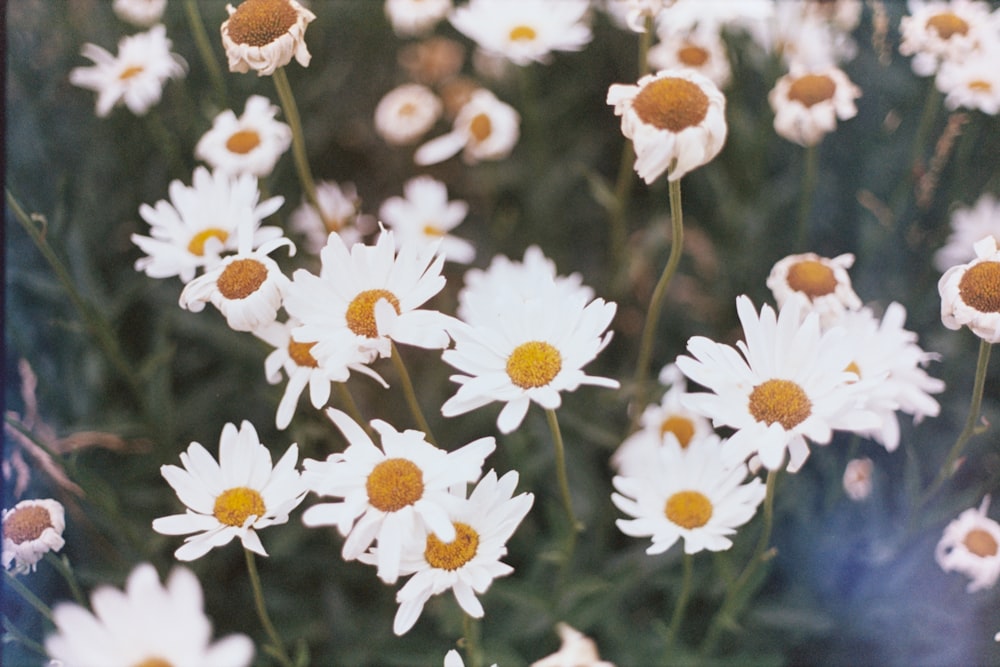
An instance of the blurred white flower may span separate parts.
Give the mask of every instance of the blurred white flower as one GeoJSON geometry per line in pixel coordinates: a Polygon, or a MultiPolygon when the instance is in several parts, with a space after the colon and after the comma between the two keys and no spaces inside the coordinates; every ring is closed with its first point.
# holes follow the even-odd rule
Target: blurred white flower
{"type": "Polygon", "coordinates": [[[946,271],[939,280],[938,289],[941,299],[941,315],[944,326],[955,331],[966,325],[979,337],[991,343],[1000,342],[1000,249],[996,238],[988,236],[974,244],[976,258],[965,264],[954,266],[946,271]]]}
{"type": "Polygon", "coordinates": [[[863,304],[853,289],[848,270],[853,264],[855,259],[854,254],[846,253],[833,258],[822,257],[814,253],[791,254],[780,260],[773,266],[766,283],[773,293],[778,309],[782,307],[787,300],[797,295],[805,297],[811,309],[819,314],[823,325],[835,323],[845,312],[859,309],[863,304]]]}
{"type": "Polygon", "coordinates": [[[99,117],[106,117],[117,104],[123,103],[136,115],[143,115],[161,99],[163,86],[167,80],[183,78],[186,72],[186,63],[181,57],[170,52],[172,42],[166,36],[166,27],[159,23],[146,32],[124,37],[119,42],[116,56],[104,49],[91,43],[84,44],[80,54],[96,63],[92,66],[73,68],[69,74],[69,81],[74,85],[97,92],[96,113],[99,117]]]}
{"type": "Polygon", "coordinates": [[[374,124],[376,132],[390,145],[404,146],[414,143],[430,130],[441,116],[443,104],[430,88],[416,83],[408,83],[399,86],[388,92],[379,102],[375,109],[374,124]]]}
{"type": "Polygon", "coordinates": [[[149,27],[160,21],[167,4],[167,0],[114,0],[112,7],[115,14],[122,20],[139,27],[149,27]]]}
{"type": "Polygon", "coordinates": [[[910,14],[901,18],[900,24],[901,41],[899,48],[900,53],[907,56],[914,56],[911,65],[914,72],[920,76],[929,76],[936,73],[941,63],[949,61],[961,61],[980,46],[983,40],[995,40],[997,17],[992,14],[990,4],[976,0],[909,0],[908,7],[910,14]]]}
{"type": "Polygon", "coordinates": [[[935,551],[935,557],[940,567],[946,572],[956,571],[965,575],[971,579],[967,587],[967,592],[971,593],[993,587],[1000,576],[1000,524],[988,517],[987,512],[990,502],[990,496],[986,496],[978,509],[971,508],[964,511],[946,527],[935,551]]]}
{"type": "Polygon", "coordinates": [[[956,265],[967,263],[976,257],[974,244],[987,236],[1000,237],[1000,202],[991,194],[983,194],[972,207],[957,208],[952,214],[950,220],[951,232],[944,246],[934,254],[934,264],[937,269],[943,272],[956,265]]]}
{"type": "Polygon", "coordinates": [[[1000,59],[1000,34],[990,48],[984,48],[974,51],[960,61],[943,61],[938,71],[934,82],[938,90],[945,94],[945,106],[952,111],[960,108],[977,109],[986,114],[995,116],[1000,110],[1000,68],[996,67],[1000,59]]]}
{"type": "Polygon", "coordinates": [[[775,113],[774,128],[779,136],[803,146],[811,146],[820,142],[825,135],[834,131],[838,120],[846,120],[854,117],[857,113],[856,99],[861,96],[861,90],[851,82],[843,71],[835,67],[807,70],[798,67],[780,78],[768,95],[770,105],[775,113]]]}
{"type": "Polygon", "coordinates": [[[852,459],[846,465],[842,481],[845,492],[851,500],[858,501],[864,500],[870,496],[873,484],[874,465],[871,459],[864,457],[852,459]]]}
{"type": "Polygon", "coordinates": [[[21,574],[35,570],[38,561],[49,551],[57,552],[64,546],[65,515],[63,505],[54,499],[30,499],[20,501],[12,508],[2,510],[2,561],[4,569],[10,570],[12,565],[14,574],[21,574]]]}
{"type": "Polygon", "coordinates": [[[230,72],[246,73],[252,69],[260,76],[273,74],[277,68],[287,65],[293,57],[303,67],[308,66],[311,59],[304,37],[308,23],[317,17],[295,0],[244,0],[235,9],[231,4],[226,7],[229,17],[221,26],[221,34],[230,72]]]}
{"type": "Polygon", "coordinates": [[[531,663],[531,667],[615,667],[613,663],[600,659],[596,643],[592,639],[565,623],[561,622],[556,625],[556,630],[561,642],[560,648],[557,652],[531,663]]]}
{"type": "Polygon", "coordinates": [[[300,204],[290,215],[289,224],[292,230],[305,236],[306,248],[311,255],[318,255],[326,245],[331,231],[338,233],[348,246],[361,241],[363,236],[368,230],[362,228],[363,219],[359,214],[361,200],[353,183],[338,183],[334,181],[321,181],[316,184],[316,197],[321,211],[317,211],[304,195],[300,204]]]}
{"type": "Polygon", "coordinates": [[[425,175],[410,179],[404,185],[404,197],[392,197],[383,202],[379,210],[379,218],[392,229],[399,248],[408,245],[432,247],[436,243],[440,243],[440,250],[448,261],[464,264],[470,263],[475,258],[475,247],[469,242],[448,233],[464,221],[468,211],[468,203],[457,200],[449,201],[446,183],[425,175]]]}
{"type": "Polygon", "coordinates": [[[200,138],[195,148],[195,156],[206,163],[215,170],[235,176],[246,173],[262,178],[269,175],[280,157],[291,146],[292,134],[290,126],[275,119],[280,109],[263,96],[253,95],[246,102],[243,114],[238,119],[232,110],[225,110],[215,117],[212,128],[200,138]]]}
{"type": "Polygon", "coordinates": [[[650,48],[648,55],[648,64],[655,69],[689,68],[710,79],[718,88],[723,88],[730,82],[731,70],[725,45],[718,32],[706,30],[696,30],[682,32],[672,31],[661,31],[659,42],[650,48]]]}
{"type": "Polygon", "coordinates": [[[514,108],[498,99],[488,90],[478,88],[461,108],[454,120],[452,131],[420,146],[414,154],[414,162],[419,165],[429,165],[444,161],[462,150],[464,162],[471,164],[486,160],[499,160],[508,156],[518,141],[520,134],[520,116],[514,108]]]}
{"type": "Polygon", "coordinates": [[[440,21],[444,19],[453,8],[453,0],[385,0],[384,11],[398,37],[414,37],[423,35],[431,31],[440,21]]]}

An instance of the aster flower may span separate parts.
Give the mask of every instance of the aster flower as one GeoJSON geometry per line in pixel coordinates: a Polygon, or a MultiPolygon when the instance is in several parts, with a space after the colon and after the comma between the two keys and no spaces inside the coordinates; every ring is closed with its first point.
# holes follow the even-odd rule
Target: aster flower
{"type": "Polygon", "coordinates": [[[561,622],[556,625],[556,631],[560,638],[561,646],[557,652],[531,663],[531,667],[614,667],[613,663],[600,659],[596,643],[592,639],[565,623],[561,622]]]}
{"type": "Polygon", "coordinates": [[[423,433],[414,430],[398,431],[382,420],[372,420],[371,425],[381,438],[382,449],[378,449],[357,423],[344,413],[334,409],[328,409],[327,414],[350,444],[343,453],[332,454],[325,461],[305,460],[303,477],[310,489],[319,495],[339,497],[341,501],[314,505],[303,513],[303,522],[308,527],[335,525],[346,539],[341,553],[346,560],[358,559],[377,539],[377,556],[378,576],[387,583],[394,583],[400,574],[403,552],[407,545],[425,538],[425,529],[443,542],[451,543],[458,534],[448,511],[462,500],[450,492],[451,486],[475,481],[480,475],[484,460],[496,448],[493,437],[481,438],[451,452],[440,449],[427,442],[423,433]]]}
{"type": "Polygon", "coordinates": [[[966,263],[976,258],[974,244],[989,235],[1000,239],[1000,202],[991,194],[983,194],[971,208],[964,207],[956,209],[952,214],[950,220],[951,233],[944,246],[934,254],[934,267],[943,272],[956,265],[966,263]]]}
{"type": "Polygon", "coordinates": [[[96,112],[99,117],[106,117],[117,104],[123,103],[136,115],[143,115],[161,99],[163,86],[167,80],[183,78],[186,72],[186,63],[182,58],[170,52],[172,43],[166,36],[166,28],[160,23],[148,31],[122,38],[119,42],[117,56],[91,43],[84,44],[81,54],[95,63],[92,67],[76,67],[69,73],[69,81],[74,85],[98,92],[96,112]]]}
{"type": "Polygon", "coordinates": [[[727,426],[736,430],[725,446],[731,461],[741,461],[755,453],[769,470],[778,469],[784,462],[786,448],[789,454],[788,468],[792,473],[799,469],[809,454],[807,439],[819,444],[829,444],[833,430],[869,431],[881,427],[879,416],[858,408],[858,393],[867,387],[848,369],[852,353],[843,329],[836,327],[821,332],[818,313],[803,315],[803,300],[798,298],[789,300],[777,316],[771,306],[762,306],[759,316],[749,298],[741,295],[737,300],[737,309],[746,340],[737,342],[738,350],[703,337],[691,337],[687,347],[692,356],[680,356],[675,362],[688,378],[709,389],[709,393],[694,393],[685,397],[685,405],[690,409],[712,419],[714,426],[727,426]]]}
{"type": "Polygon", "coordinates": [[[122,20],[140,27],[149,27],[160,21],[166,7],[167,0],[114,0],[112,7],[115,14],[122,20]]]}
{"type": "Polygon", "coordinates": [[[908,5],[910,14],[900,20],[901,41],[899,48],[901,54],[913,57],[911,67],[918,76],[929,76],[935,73],[942,62],[951,61],[960,61],[980,46],[984,30],[991,30],[996,20],[992,15],[989,4],[973,0],[952,0],[948,2],[937,0],[909,0],[908,5]]]}
{"type": "Polygon", "coordinates": [[[293,57],[303,67],[308,66],[311,59],[304,37],[308,23],[317,17],[295,0],[244,0],[237,8],[227,4],[228,19],[221,25],[221,33],[230,71],[244,73],[254,69],[260,76],[273,74],[277,68],[287,65],[293,57]]]}
{"type": "Polygon", "coordinates": [[[988,517],[987,512],[990,502],[990,496],[986,496],[978,509],[971,508],[964,511],[946,527],[935,551],[935,558],[942,569],[946,572],[957,571],[971,578],[966,591],[971,593],[993,587],[1000,576],[1000,524],[988,517]]]}
{"type": "Polygon", "coordinates": [[[152,524],[153,530],[164,535],[185,535],[193,533],[174,554],[179,561],[190,561],[201,557],[213,548],[223,546],[238,536],[245,548],[264,556],[268,556],[256,531],[287,522],[291,511],[301,503],[306,492],[297,470],[298,448],[293,443],[276,464],[272,465],[271,452],[261,442],[252,424],[244,420],[239,429],[230,422],[224,426],[220,438],[218,463],[200,443],[192,442],[180,456],[183,467],[163,465],[160,472],[187,508],[185,513],[155,519],[152,524]]]}
{"type": "Polygon", "coordinates": [[[617,519],[616,524],[624,534],[634,537],[651,537],[653,543],[645,551],[649,554],[663,553],[682,537],[685,553],[692,554],[703,550],[722,551],[733,546],[729,536],[753,517],[766,492],[764,484],[756,477],[747,482],[748,471],[745,464],[729,465],[718,436],[709,436],[685,449],[662,448],[653,468],[639,476],[617,476],[612,479],[617,492],[612,494],[613,503],[632,519],[617,519]]]}
{"type": "MultiPolygon", "coordinates": [[[[994,46],[978,50],[969,55],[960,62],[946,61],[941,64],[935,79],[935,86],[946,96],[944,102],[946,107],[953,111],[960,108],[977,109],[986,114],[995,116],[1000,110],[1000,72],[996,66],[1000,53],[1000,46],[994,46]]],[[[1000,37],[993,38],[1000,43],[1000,37]]]]}
{"type": "Polygon", "coordinates": [[[289,224],[292,230],[305,236],[307,250],[310,254],[318,255],[326,245],[332,227],[349,246],[360,241],[367,230],[362,229],[362,220],[359,214],[361,200],[353,183],[338,183],[334,181],[321,181],[316,184],[316,196],[321,212],[303,196],[301,204],[290,214],[289,224]]]}
{"type": "Polygon", "coordinates": [[[91,611],[72,603],[60,603],[53,608],[53,616],[56,632],[45,640],[45,650],[54,663],[70,667],[127,667],[137,665],[211,665],[221,667],[246,667],[253,662],[254,644],[247,635],[233,634],[212,643],[212,624],[204,612],[202,589],[194,574],[186,568],[175,567],[163,587],[152,564],[142,563],[131,571],[123,591],[107,586],[96,589],[91,596],[91,611]]]}
{"type": "Polygon", "coordinates": [[[440,250],[448,261],[467,264],[475,258],[475,247],[469,242],[448,233],[460,224],[468,213],[468,204],[463,201],[448,201],[447,185],[429,176],[418,176],[404,183],[404,197],[392,197],[386,200],[379,209],[379,218],[392,229],[399,248],[412,244],[416,246],[430,246],[440,242],[440,250]]]}
{"type": "Polygon", "coordinates": [[[725,46],[718,32],[706,30],[694,30],[686,32],[671,31],[661,33],[659,42],[649,49],[647,58],[651,67],[662,70],[680,68],[686,68],[696,71],[709,79],[720,89],[728,84],[731,74],[731,69],[725,46]]]}
{"type": "Polygon", "coordinates": [[[391,24],[396,35],[402,37],[412,37],[422,35],[430,31],[442,20],[446,17],[453,7],[452,0],[386,0],[384,7],[385,13],[391,24]]]}
{"type": "Polygon", "coordinates": [[[2,530],[3,536],[2,557],[3,567],[10,571],[12,564],[15,575],[35,570],[38,561],[49,551],[58,552],[63,546],[65,542],[62,536],[65,526],[64,508],[58,501],[51,499],[33,499],[19,501],[13,508],[2,510],[2,530]]]}
{"type": "Polygon", "coordinates": [[[292,333],[294,341],[316,344],[310,351],[333,380],[345,381],[353,364],[370,362],[377,358],[390,356],[393,341],[430,349],[444,349],[450,342],[445,328],[450,318],[438,312],[419,308],[445,286],[445,279],[441,274],[445,256],[422,247],[406,246],[396,253],[393,233],[386,231],[379,236],[374,247],[357,243],[349,250],[339,235],[331,234],[321,254],[322,267],[319,277],[301,268],[295,272],[284,305],[287,312],[303,324],[292,333]]]}
{"type": "MultiPolygon", "coordinates": [[[[401,575],[413,575],[398,592],[396,598],[400,605],[394,620],[393,630],[396,635],[405,634],[416,622],[429,598],[451,589],[460,607],[472,618],[482,618],[484,610],[476,595],[485,593],[496,578],[511,574],[514,568],[500,561],[507,553],[506,543],[531,508],[534,498],[530,493],[514,494],[518,479],[518,473],[512,470],[499,479],[492,469],[479,482],[466,500],[462,494],[449,515],[456,536],[450,541],[429,532],[405,545],[400,566],[401,575]]],[[[363,559],[374,563],[381,548],[377,548],[363,559]]]]}
{"type": "Polygon", "coordinates": [[[967,325],[977,336],[991,343],[1000,342],[1000,249],[995,238],[990,236],[979,241],[973,246],[977,257],[968,263],[952,267],[943,274],[938,283],[938,289],[942,300],[941,309],[942,322],[947,328],[955,330],[967,325]]]}
{"type": "Polygon", "coordinates": [[[388,92],[379,102],[375,109],[374,122],[376,132],[390,145],[403,146],[414,143],[430,130],[441,116],[443,104],[430,88],[416,83],[408,83],[399,86],[388,92]]]}
{"type": "Polygon", "coordinates": [[[872,460],[866,457],[850,459],[845,467],[842,483],[846,494],[851,500],[862,501],[869,497],[872,491],[874,467],[872,460]]]}
{"type": "Polygon", "coordinates": [[[859,309],[863,304],[854,290],[847,270],[854,264],[854,254],[846,253],[833,258],[822,257],[814,253],[791,254],[777,262],[773,267],[766,281],[767,287],[771,289],[779,309],[793,294],[805,297],[811,309],[817,312],[824,324],[835,323],[845,312],[859,309]]]}
{"type": "Polygon", "coordinates": [[[607,103],[614,106],[615,114],[622,117],[621,128],[624,136],[632,140],[636,154],[635,170],[646,183],[651,183],[666,171],[669,180],[675,181],[690,171],[711,161],[721,150],[727,134],[725,115],[725,97],[714,83],[703,75],[686,68],[676,68],[643,76],[636,85],[612,84],[609,89],[607,103]]]}
{"type": "Polygon", "coordinates": [[[836,130],[837,120],[848,120],[857,114],[856,99],[861,96],[861,90],[851,82],[841,69],[832,67],[809,70],[798,68],[780,78],[767,97],[775,114],[774,127],[779,136],[803,146],[814,146],[827,134],[836,130]]]}
{"type": "Polygon", "coordinates": [[[212,173],[202,166],[194,170],[191,187],[186,186],[179,180],[171,181],[169,188],[170,201],[160,200],[153,207],[143,204],[139,209],[140,216],[151,226],[150,237],[132,233],[130,238],[147,256],[136,260],[135,269],[155,278],[178,276],[185,284],[193,278],[198,268],[212,269],[220,264],[222,253],[237,250],[241,234],[237,233],[241,226],[248,226],[252,249],[282,236],[282,229],[272,226],[259,226],[262,220],[276,211],[285,202],[282,197],[273,197],[259,203],[257,179],[249,175],[232,178],[221,172],[212,173]]]}
{"type": "Polygon", "coordinates": [[[279,158],[291,146],[292,132],[289,126],[274,119],[280,110],[263,96],[252,95],[247,101],[242,115],[238,119],[232,110],[226,110],[217,115],[213,121],[212,129],[202,136],[195,148],[195,156],[207,163],[215,170],[235,176],[246,173],[262,178],[270,174],[279,158]]]}
{"type": "Polygon", "coordinates": [[[533,62],[547,63],[551,60],[551,51],[579,51],[593,38],[590,28],[585,20],[590,6],[587,0],[561,0],[555,3],[544,0],[470,0],[469,4],[456,8],[450,17],[452,25],[475,42],[486,53],[505,58],[517,65],[527,65],[533,62]]]}
{"type": "Polygon", "coordinates": [[[499,160],[508,156],[517,142],[520,134],[520,117],[516,110],[498,99],[490,92],[484,89],[479,89],[472,93],[467,102],[462,106],[454,120],[452,132],[436,138],[420,146],[414,154],[414,162],[419,165],[429,165],[444,161],[462,150],[464,162],[471,164],[485,160],[499,160]]]}

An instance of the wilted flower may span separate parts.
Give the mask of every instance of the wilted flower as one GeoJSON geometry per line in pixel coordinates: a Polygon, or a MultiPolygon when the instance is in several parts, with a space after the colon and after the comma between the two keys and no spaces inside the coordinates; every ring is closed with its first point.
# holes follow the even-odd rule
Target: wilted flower
{"type": "Polygon", "coordinates": [[[227,4],[228,19],[221,25],[221,33],[230,71],[244,73],[253,68],[260,76],[273,74],[277,68],[287,65],[293,57],[305,68],[312,58],[303,39],[308,24],[317,17],[295,0],[244,0],[237,8],[227,4]]]}
{"type": "Polygon", "coordinates": [[[463,201],[449,201],[446,184],[429,176],[418,176],[407,181],[404,185],[404,197],[392,197],[386,200],[379,209],[379,218],[393,230],[398,247],[440,244],[440,250],[448,261],[467,264],[475,258],[475,247],[469,242],[448,233],[465,219],[469,205],[463,201]]]}
{"type": "Polygon", "coordinates": [[[833,258],[822,257],[814,253],[790,255],[778,261],[773,267],[766,281],[767,286],[771,289],[779,309],[794,295],[805,297],[813,311],[817,312],[824,324],[835,323],[844,312],[856,310],[862,306],[862,302],[854,290],[847,270],[854,264],[854,254],[846,253],[833,258]]]}
{"type": "Polygon", "coordinates": [[[995,238],[989,235],[973,245],[977,257],[967,264],[953,266],[944,273],[937,284],[941,300],[941,315],[943,324],[948,328],[955,330],[967,325],[977,336],[991,343],[1000,342],[1000,249],[995,238]]]}
{"type": "Polygon", "coordinates": [[[945,245],[934,254],[934,264],[937,269],[943,272],[956,265],[967,263],[976,257],[974,246],[976,242],[988,236],[1000,238],[1000,202],[991,194],[983,194],[971,208],[965,207],[956,209],[952,214],[950,220],[951,232],[945,245]]]}
{"type": "Polygon", "coordinates": [[[374,114],[375,131],[389,144],[402,146],[414,143],[433,127],[441,115],[443,106],[441,100],[428,87],[415,83],[408,83],[397,87],[389,92],[379,101],[374,114]]]}
{"type": "Polygon", "coordinates": [[[462,151],[464,162],[471,164],[485,160],[499,160],[508,156],[520,137],[520,116],[511,106],[499,100],[491,92],[478,88],[461,108],[454,121],[452,132],[429,141],[418,148],[414,155],[414,161],[419,165],[429,165],[443,161],[462,151]]]}
{"type": "Polygon", "coordinates": [[[1000,576],[1000,525],[986,515],[990,502],[990,496],[986,496],[978,509],[971,508],[964,511],[946,527],[935,551],[935,557],[940,567],[946,572],[955,571],[962,573],[971,579],[966,590],[970,593],[993,587],[1000,576]]]}
{"type": "Polygon", "coordinates": [[[835,131],[838,119],[845,120],[852,118],[857,114],[855,99],[861,96],[861,90],[851,82],[843,71],[835,67],[807,71],[796,68],[790,73],[780,78],[767,97],[775,114],[774,127],[779,136],[803,146],[816,145],[826,134],[835,131]]]}
{"type": "Polygon", "coordinates": [[[215,170],[232,175],[248,173],[260,178],[269,175],[280,157],[291,145],[292,133],[289,126],[274,119],[280,109],[263,96],[253,95],[246,102],[244,112],[238,119],[232,110],[226,110],[217,115],[213,121],[212,129],[202,136],[195,148],[195,156],[207,163],[215,170]]]}
{"type": "Polygon", "coordinates": [[[65,528],[64,508],[58,501],[51,499],[31,499],[18,502],[13,508],[2,510],[2,530],[3,536],[2,557],[3,567],[9,571],[13,563],[13,571],[18,574],[34,571],[38,561],[49,551],[58,552],[63,546],[65,542],[62,535],[65,528]]]}
{"type": "Polygon", "coordinates": [[[167,0],[114,0],[112,7],[115,14],[124,21],[140,27],[148,27],[160,21],[167,4],[167,0]]]}

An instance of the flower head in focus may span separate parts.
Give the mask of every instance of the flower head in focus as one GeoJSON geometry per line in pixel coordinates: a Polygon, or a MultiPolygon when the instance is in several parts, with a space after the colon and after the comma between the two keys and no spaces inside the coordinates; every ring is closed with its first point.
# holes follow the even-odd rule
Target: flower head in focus
{"type": "Polygon", "coordinates": [[[774,127],[779,136],[803,146],[813,146],[820,142],[825,135],[834,131],[838,120],[846,120],[854,117],[857,113],[856,99],[861,96],[861,90],[851,82],[841,69],[832,67],[808,70],[797,68],[780,78],[768,95],[770,105],[775,113],[774,127]]]}
{"type": "Polygon", "coordinates": [[[440,163],[462,151],[465,163],[472,164],[486,160],[499,160],[508,156],[518,141],[520,134],[520,116],[514,108],[498,99],[488,90],[478,88],[461,108],[455,118],[452,132],[435,138],[419,147],[414,154],[414,162],[420,166],[440,163]]]}
{"type": "Polygon", "coordinates": [[[773,267],[766,281],[767,287],[771,289],[779,309],[794,295],[806,298],[811,309],[819,313],[822,323],[829,324],[837,321],[845,312],[858,310],[863,304],[854,290],[847,270],[854,264],[854,254],[846,253],[833,258],[822,257],[814,253],[791,254],[778,261],[773,267]]]}
{"type": "Polygon", "coordinates": [[[398,37],[414,37],[423,35],[431,31],[440,21],[444,19],[453,8],[453,0],[385,0],[384,11],[398,37]]]}
{"type": "Polygon", "coordinates": [[[292,134],[289,126],[275,119],[280,109],[263,96],[252,95],[247,101],[242,115],[238,119],[232,110],[226,110],[217,115],[213,121],[212,129],[202,136],[195,148],[195,156],[217,171],[236,176],[247,173],[262,178],[269,175],[280,157],[291,146],[292,134]]]}
{"type": "Polygon", "coordinates": [[[690,171],[711,161],[721,150],[726,138],[725,96],[709,78],[687,68],[676,68],[643,76],[636,85],[612,84],[609,89],[607,103],[614,106],[615,114],[622,117],[621,128],[624,135],[633,141],[636,157],[635,170],[646,183],[651,183],[666,171],[670,181],[677,180],[690,171]]]}
{"type": "Polygon", "coordinates": [[[123,103],[136,115],[143,115],[161,99],[163,86],[167,80],[183,78],[186,72],[186,63],[182,58],[170,52],[172,42],[166,36],[166,27],[159,23],[148,31],[125,37],[119,41],[117,56],[100,47],[89,43],[83,45],[81,54],[95,63],[92,67],[76,67],[69,73],[69,81],[74,85],[98,92],[96,112],[99,117],[106,117],[117,104],[123,103]]]}
{"type": "Polygon", "coordinates": [[[341,501],[310,506],[303,514],[303,523],[310,527],[334,525],[346,539],[341,553],[346,560],[358,559],[377,539],[378,576],[387,583],[394,583],[400,574],[403,551],[408,545],[423,540],[427,531],[443,542],[453,542],[458,534],[448,512],[463,500],[449,491],[453,485],[472,482],[479,478],[484,460],[496,448],[493,437],[482,438],[449,452],[427,443],[424,433],[414,430],[398,431],[382,420],[372,420],[371,425],[381,438],[382,448],[377,447],[359,425],[343,412],[330,408],[326,413],[350,443],[344,452],[330,455],[325,461],[305,460],[303,477],[309,488],[319,495],[339,497],[341,501]]]}
{"type": "Polygon", "coordinates": [[[146,28],[160,21],[162,17],[167,4],[167,0],[114,0],[112,7],[113,11],[120,19],[136,26],[146,28]]]}
{"type": "Polygon", "coordinates": [[[958,571],[971,579],[966,590],[971,593],[993,587],[1000,576],[1000,524],[988,517],[987,512],[990,502],[990,497],[986,496],[978,509],[971,508],[964,511],[946,527],[935,551],[935,558],[942,569],[947,572],[958,571]]]}
{"type": "Polygon", "coordinates": [[[902,17],[900,24],[901,41],[899,47],[900,54],[913,57],[911,67],[918,76],[929,76],[935,74],[943,62],[960,61],[980,47],[984,34],[989,40],[988,31],[995,30],[996,17],[992,16],[990,4],[976,0],[910,0],[908,4],[910,15],[902,17]]]}
{"type": "Polygon", "coordinates": [[[965,264],[954,266],[944,273],[937,284],[941,300],[941,315],[944,326],[955,331],[966,325],[979,337],[991,343],[1000,342],[1000,247],[993,236],[988,236],[974,244],[976,258],[965,264]]]}
{"type": "Polygon", "coordinates": [[[3,536],[2,561],[4,569],[10,570],[12,565],[15,574],[20,574],[35,570],[38,561],[49,551],[58,552],[66,542],[62,536],[65,526],[65,513],[62,504],[52,499],[31,499],[19,501],[13,508],[2,510],[2,532],[3,536]]]}
{"type": "Polygon", "coordinates": [[[212,625],[204,610],[202,589],[195,575],[186,568],[176,566],[163,586],[153,565],[144,563],[135,567],[129,575],[123,591],[107,586],[98,587],[91,595],[91,611],[74,603],[58,603],[53,610],[53,620],[56,632],[45,640],[45,650],[54,663],[70,667],[145,665],[215,665],[231,667],[247,667],[253,662],[254,646],[251,638],[241,634],[229,635],[216,642],[211,641],[212,625]]]}
{"type": "Polygon", "coordinates": [[[934,254],[934,267],[943,272],[959,264],[966,263],[976,258],[974,244],[989,235],[1000,239],[1000,202],[991,194],[983,194],[971,208],[967,207],[958,208],[952,214],[950,220],[951,233],[944,246],[934,254]]]}
{"type": "Polygon", "coordinates": [[[612,662],[601,660],[594,640],[588,637],[566,623],[561,622],[556,625],[556,630],[561,642],[561,646],[557,652],[531,663],[531,667],[615,667],[612,662]]]}
{"type": "Polygon", "coordinates": [[[224,426],[220,438],[218,463],[201,444],[193,441],[180,457],[183,468],[173,465],[163,465],[160,472],[187,508],[186,513],[157,518],[152,523],[153,530],[164,535],[184,535],[193,533],[174,554],[179,561],[190,561],[201,557],[213,548],[223,546],[238,536],[245,548],[264,556],[268,556],[256,531],[274,525],[286,524],[290,512],[300,504],[306,492],[297,469],[298,449],[296,444],[291,445],[277,463],[272,465],[271,452],[260,441],[255,429],[249,421],[243,421],[239,429],[230,422],[224,426]]]}
{"type": "Polygon", "coordinates": [[[404,197],[392,197],[383,202],[379,210],[379,218],[393,230],[398,247],[412,244],[429,246],[440,242],[440,250],[448,261],[464,264],[470,263],[475,258],[475,247],[469,242],[448,233],[464,221],[468,211],[468,204],[463,201],[449,201],[446,184],[431,177],[425,175],[410,179],[404,185],[404,197]]]}
{"type": "Polygon", "coordinates": [[[374,122],[376,132],[390,145],[403,146],[414,143],[430,130],[441,116],[443,105],[440,99],[429,87],[416,83],[408,83],[399,86],[388,92],[379,102],[375,109],[374,122]]]}
{"type": "Polygon", "coordinates": [[[277,68],[287,65],[293,57],[303,67],[308,66],[311,59],[304,37],[308,23],[317,17],[295,0],[243,0],[237,8],[227,4],[228,19],[221,25],[221,33],[230,71],[244,73],[253,69],[260,76],[273,74],[277,68]]]}

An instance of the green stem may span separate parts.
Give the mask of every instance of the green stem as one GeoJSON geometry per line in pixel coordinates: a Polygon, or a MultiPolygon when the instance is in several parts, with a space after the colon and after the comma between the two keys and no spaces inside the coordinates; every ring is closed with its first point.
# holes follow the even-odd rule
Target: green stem
{"type": "Polygon", "coordinates": [[[49,621],[54,623],[52,612],[50,608],[18,579],[17,575],[8,570],[4,569],[4,573],[7,580],[7,584],[21,596],[29,605],[33,607],[49,621]]]}
{"type": "Polygon", "coordinates": [[[638,56],[638,69],[640,78],[648,73],[648,53],[652,44],[653,36],[655,32],[655,20],[653,16],[649,15],[645,17],[645,31],[640,34],[638,56]]]}
{"type": "Polygon", "coordinates": [[[174,178],[183,180],[190,177],[191,169],[183,158],[178,144],[176,132],[169,130],[158,109],[153,107],[142,117],[147,129],[153,136],[155,143],[166,157],[174,178]]]}
{"type": "Polygon", "coordinates": [[[87,603],[72,568],[66,555],[57,556],[51,551],[45,554],[44,558],[57,570],[67,583],[75,601],[81,606],[86,607],[87,603]]]}
{"type": "Polygon", "coordinates": [[[576,517],[572,505],[572,498],[570,492],[566,470],[564,444],[556,413],[553,409],[546,409],[547,420],[554,441],[557,478],[563,503],[569,519],[572,533],[583,531],[583,526],[576,517]]]}
{"type": "Polygon", "coordinates": [[[340,231],[336,221],[327,220],[317,198],[315,182],[309,165],[301,120],[288,78],[284,67],[278,67],[272,76],[285,117],[292,131],[292,145],[294,161],[299,179],[305,195],[310,204],[314,206],[318,214],[323,220],[328,231],[340,231]]]}
{"type": "Polygon", "coordinates": [[[374,434],[369,423],[364,418],[352,395],[347,387],[346,382],[334,382],[339,394],[341,403],[343,408],[352,418],[356,422],[363,428],[370,438],[374,438],[374,434]]]}
{"type": "Polygon", "coordinates": [[[46,650],[42,645],[20,630],[7,616],[3,616],[2,621],[3,621],[4,635],[2,639],[3,643],[16,642],[20,644],[26,649],[43,657],[48,657],[46,650]]]}
{"type": "Polygon", "coordinates": [[[429,425],[420,407],[412,381],[395,343],[391,341],[391,358],[400,380],[406,401],[411,413],[417,424],[419,429],[423,431],[428,442],[436,446],[436,442],[429,425]]]}
{"type": "Polygon", "coordinates": [[[796,252],[806,252],[809,240],[809,215],[817,182],[818,170],[818,144],[805,147],[803,180],[798,218],[797,243],[796,252]]]}
{"type": "Polygon", "coordinates": [[[479,645],[479,623],[467,613],[463,613],[463,646],[467,661],[467,667],[480,667],[482,662],[479,645]]]}
{"type": "Polygon", "coordinates": [[[666,663],[669,663],[672,658],[672,649],[676,642],[677,635],[684,616],[691,591],[693,576],[693,555],[685,552],[683,556],[683,576],[681,590],[676,601],[667,634],[665,652],[666,663]]]}
{"type": "Polygon", "coordinates": [[[253,552],[248,549],[244,548],[248,573],[252,588],[257,614],[271,644],[264,649],[286,667],[292,667],[294,663],[289,656],[279,635],[267,613],[261,582],[257,569],[253,552]]]}
{"type": "Polygon", "coordinates": [[[218,104],[223,108],[227,108],[227,97],[225,83],[222,71],[213,49],[198,6],[198,0],[185,0],[185,8],[192,33],[200,56],[210,78],[217,97],[218,104]]]}

